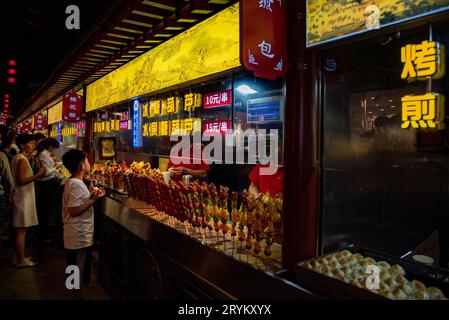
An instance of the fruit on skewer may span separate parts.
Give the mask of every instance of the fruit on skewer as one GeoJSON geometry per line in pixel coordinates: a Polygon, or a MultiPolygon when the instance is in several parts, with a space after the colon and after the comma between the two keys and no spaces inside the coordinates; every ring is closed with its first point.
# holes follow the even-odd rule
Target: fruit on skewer
{"type": "Polygon", "coordinates": [[[228,204],[228,190],[230,190],[226,187],[220,186],[220,209],[219,213],[221,224],[221,229],[223,234],[226,234],[228,230],[228,226],[227,223],[229,219],[228,204]]]}
{"type": "Polygon", "coordinates": [[[237,194],[236,192],[232,192],[231,197],[231,222],[232,220],[231,235],[233,237],[235,237],[237,233],[236,228],[236,227],[238,220],[237,200],[237,194]]]}
{"type": "Polygon", "coordinates": [[[246,243],[246,247],[247,249],[251,249],[252,245],[252,236],[253,238],[252,230],[253,224],[255,220],[254,212],[251,210],[250,209],[247,213],[247,225],[246,223],[247,228],[246,243]]]}
{"type": "Polygon", "coordinates": [[[242,200],[239,212],[239,219],[238,224],[239,222],[239,227],[238,239],[241,243],[246,239],[246,235],[245,234],[244,229],[247,224],[247,201],[248,193],[246,189],[245,189],[242,194],[242,200]]]}

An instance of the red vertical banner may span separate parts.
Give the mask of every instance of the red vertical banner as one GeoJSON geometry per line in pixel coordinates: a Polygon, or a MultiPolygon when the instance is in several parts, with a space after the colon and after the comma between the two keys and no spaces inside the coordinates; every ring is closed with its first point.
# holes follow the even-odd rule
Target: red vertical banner
{"type": "Polygon", "coordinates": [[[32,128],[31,127],[31,122],[27,120],[22,123],[21,130],[22,133],[27,134],[31,133],[32,128]]]}
{"type": "Polygon", "coordinates": [[[63,100],[63,106],[62,119],[69,123],[75,123],[81,120],[82,115],[83,111],[83,96],[76,93],[69,93],[64,95],[63,100]]]}
{"type": "Polygon", "coordinates": [[[254,72],[256,76],[272,80],[285,75],[287,70],[286,20],[286,0],[246,0],[240,2],[241,8],[240,14],[241,32],[241,63],[246,69],[254,72]]]}
{"type": "Polygon", "coordinates": [[[34,129],[40,131],[45,129],[47,125],[47,118],[45,114],[41,113],[36,113],[38,114],[34,115],[34,129]]]}

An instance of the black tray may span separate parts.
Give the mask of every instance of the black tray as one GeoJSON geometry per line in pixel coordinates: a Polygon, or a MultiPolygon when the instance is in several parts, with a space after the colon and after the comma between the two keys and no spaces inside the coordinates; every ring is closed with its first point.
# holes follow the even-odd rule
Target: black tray
{"type": "MultiPolygon", "coordinates": [[[[367,290],[334,278],[329,277],[303,267],[297,263],[291,268],[290,273],[295,282],[318,294],[335,299],[349,299],[372,300],[387,300],[387,298],[367,290]]],[[[354,254],[358,253],[365,257],[372,257],[376,262],[385,261],[392,265],[398,264],[404,269],[406,273],[405,277],[410,281],[417,280],[429,287],[436,287],[440,289],[446,297],[449,297],[449,272],[446,270],[429,266],[415,262],[402,259],[372,250],[353,245],[346,249],[354,254]]],[[[334,252],[316,258],[304,261],[305,262],[311,261],[336,253],[334,252]]]]}

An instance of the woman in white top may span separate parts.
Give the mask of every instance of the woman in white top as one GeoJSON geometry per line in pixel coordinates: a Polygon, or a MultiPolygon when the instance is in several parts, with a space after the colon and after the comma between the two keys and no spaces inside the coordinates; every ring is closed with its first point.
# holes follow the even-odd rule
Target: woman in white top
{"type": "MultiPolygon", "coordinates": [[[[39,231],[41,240],[50,241],[50,234],[49,230],[51,221],[55,222],[57,218],[56,213],[56,205],[59,201],[54,201],[58,191],[57,186],[56,171],[60,168],[60,164],[56,163],[52,157],[52,153],[56,151],[60,148],[60,143],[55,138],[49,137],[38,145],[38,149],[36,153],[38,168],[44,167],[47,169],[46,174],[39,178],[36,182],[36,191],[38,196],[37,199],[37,210],[39,222],[39,231]]],[[[35,168],[34,172],[39,171],[35,168]]]]}
{"type": "Polygon", "coordinates": [[[33,136],[24,134],[18,136],[17,141],[20,151],[13,159],[11,163],[11,169],[15,184],[15,188],[13,194],[13,198],[12,215],[13,225],[16,229],[15,252],[17,267],[26,267],[33,266],[36,264],[25,256],[25,244],[26,228],[37,225],[38,223],[35,200],[34,181],[46,173],[46,168],[41,168],[35,176],[26,157],[33,152],[35,147],[35,141],[33,136]]]}

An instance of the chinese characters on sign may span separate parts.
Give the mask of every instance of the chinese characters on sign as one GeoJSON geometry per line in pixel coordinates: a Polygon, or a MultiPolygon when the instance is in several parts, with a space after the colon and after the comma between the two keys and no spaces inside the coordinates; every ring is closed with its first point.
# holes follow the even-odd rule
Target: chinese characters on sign
{"type": "MultiPolygon", "coordinates": [[[[408,44],[401,48],[401,60],[403,64],[403,68],[401,78],[409,81],[418,80],[439,79],[445,76],[445,50],[444,45],[431,41],[424,41],[420,44],[408,44]]],[[[436,129],[441,130],[445,128],[444,118],[445,120],[445,96],[435,93],[427,93],[423,95],[410,95],[402,97],[402,123],[401,127],[405,129],[409,128],[420,129],[436,129]]]]}
{"type": "Polygon", "coordinates": [[[170,97],[169,99],[168,97],[166,104],[166,108],[167,114],[171,114],[176,113],[178,112],[179,98],[175,97],[170,97]]]}
{"type": "Polygon", "coordinates": [[[232,104],[232,90],[227,90],[223,91],[207,94],[204,95],[204,100],[203,104],[205,109],[213,108],[218,107],[227,106],[232,104]]]}
{"type": "Polygon", "coordinates": [[[231,133],[232,130],[231,125],[231,120],[226,120],[206,121],[203,122],[203,133],[212,135],[216,134],[223,135],[231,133]]]}
{"type": "Polygon", "coordinates": [[[63,120],[69,123],[75,123],[81,120],[82,112],[83,112],[82,107],[82,96],[76,93],[74,93],[64,94],[62,106],[63,108],[63,120]]]}
{"type": "Polygon", "coordinates": [[[420,96],[406,96],[402,98],[402,128],[416,128],[414,129],[423,128],[438,129],[440,130],[445,128],[444,118],[445,114],[444,97],[443,95],[430,93],[420,96]]]}
{"type": "Polygon", "coordinates": [[[75,127],[71,126],[72,127],[67,127],[63,129],[62,130],[62,135],[63,137],[71,135],[75,135],[76,129],[75,127]]]}
{"type": "Polygon", "coordinates": [[[193,93],[188,93],[190,94],[186,94],[184,98],[184,111],[192,111],[196,108],[197,108],[201,107],[202,103],[202,98],[201,94],[193,93]]]}
{"type": "Polygon", "coordinates": [[[286,43],[286,16],[285,1],[277,0],[261,0],[259,1],[241,1],[241,61],[243,66],[247,69],[254,72],[256,76],[268,79],[273,79],[284,76],[287,70],[286,65],[287,58],[286,43]]]}
{"type": "Polygon", "coordinates": [[[185,119],[180,119],[160,121],[155,121],[147,123],[143,126],[143,137],[159,137],[173,135],[186,135],[201,131],[201,118],[187,118],[185,119]]]}
{"type": "Polygon", "coordinates": [[[421,80],[425,80],[429,78],[438,79],[444,77],[445,71],[445,47],[436,42],[423,41],[421,44],[409,44],[401,48],[401,60],[404,65],[401,78],[407,80],[413,80],[417,79],[421,80]]]}
{"type": "Polygon", "coordinates": [[[149,117],[153,117],[157,116],[162,115],[162,101],[160,100],[156,100],[150,103],[149,117]]]}

